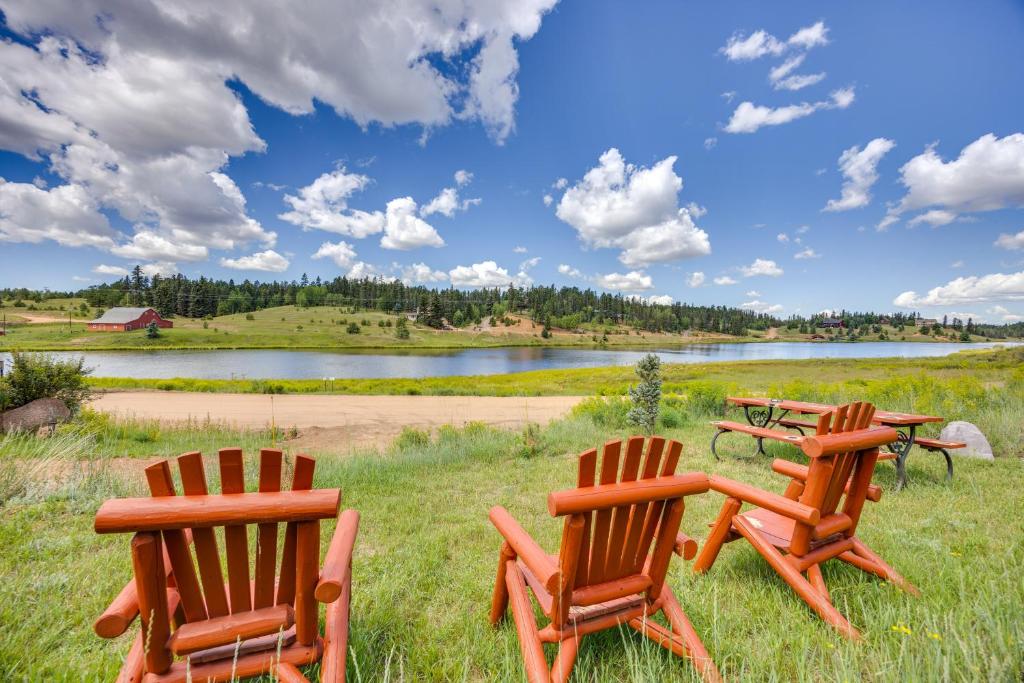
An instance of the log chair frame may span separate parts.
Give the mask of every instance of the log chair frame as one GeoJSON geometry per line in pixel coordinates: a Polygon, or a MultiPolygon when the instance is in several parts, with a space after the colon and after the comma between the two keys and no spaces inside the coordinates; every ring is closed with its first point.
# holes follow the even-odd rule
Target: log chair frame
{"type": "Polygon", "coordinates": [[[111,639],[125,632],[138,615],[141,627],[118,676],[118,682],[166,683],[191,680],[231,680],[270,673],[285,681],[306,681],[297,667],[321,661],[321,681],[344,682],[351,588],[351,558],[360,520],[357,511],[347,510],[338,515],[341,495],[339,489],[312,489],[315,460],[305,455],[296,456],[291,490],[281,491],[282,451],[261,449],[258,492],[245,493],[242,449],[226,448],[218,451],[222,493],[208,493],[202,454],[192,451],[177,458],[184,496],[177,496],[168,460],[147,467],[145,473],[152,497],[107,500],[94,518],[96,533],[131,533],[133,577],[94,624],[96,635],[111,639]],[[337,525],[321,568],[320,561],[320,520],[337,518],[337,525]],[[251,581],[247,524],[255,524],[255,571],[251,581]],[[319,603],[327,603],[325,636],[319,636],[319,603]],[[278,523],[285,523],[283,547],[278,561],[278,523]],[[215,527],[223,527],[224,553],[220,552],[215,527]]]}
{"type": "Polygon", "coordinates": [[[673,550],[689,559],[694,555],[695,543],[678,530],[684,512],[684,496],[708,491],[708,475],[698,472],[674,474],[683,445],[655,436],[646,441],[639,436],[623,441],[609,441],[604,445],[600,473],[597,469],[597,449],[591,449],[578,456],[578,488],[550,493],[547,506],[552,516],[565,518],[559,555],[547,555],[501,505],[491,509],[489,518],[503,537],[489,620],[496,626],[511,606],[529,683],[565,682],[571,674],[582,638],[588,634],[626,624],[678,656],[690,658],[704,681],[720,681],[719,672],[665,579],[673,550]],[[549,669],[541,643],[559,643],[554,663],[549,669]],[[538,629],[530,593],[551,623],[538,629]],[[669,629],[650,619],[660,611],[670,623],[669,629]]]}
{"type": "Polygon", "coordinates": [[[870,427],[875,410],[871,403],[855,402],[819,416],[816,435],[801,438],[799,445],[812,462],[808,467],[780,459],[773,461],[772,470],[792,478],[785,492],[780,495],[715,475],[710,476],[710,488],[726,495],[726,500],[693,567],[696,573],[705,573],[713,565],[723,544],[741,538],[747,539],[772,567],[817,614],[846,637],[856,640],[861,635],[833,605],[820,570],[822,562],[836,558],[897,585],[915,596],[918,590],[863,543],[855,534],[865,500],[879,501],[882,489],[870,483],[880,447],[897,440],[897,431],[890,427],[870,427]],[[751,503],[759,507],[740,513],[743,503],[751,503]]]}

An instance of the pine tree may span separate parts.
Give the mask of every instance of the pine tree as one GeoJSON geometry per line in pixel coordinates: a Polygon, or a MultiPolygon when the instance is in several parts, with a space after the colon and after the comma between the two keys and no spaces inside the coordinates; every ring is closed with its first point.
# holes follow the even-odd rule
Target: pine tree
{"type": "Polygon", "coordinates": [[[635,370],[640,380],[638,386],[629,388],[629,395],[633,406],[626,415],[629,423],[641,429],[648,434],[653,433],[657,420],[661,395],[660,358],[654,354],[647,354],[637,362],[635,370]]]}

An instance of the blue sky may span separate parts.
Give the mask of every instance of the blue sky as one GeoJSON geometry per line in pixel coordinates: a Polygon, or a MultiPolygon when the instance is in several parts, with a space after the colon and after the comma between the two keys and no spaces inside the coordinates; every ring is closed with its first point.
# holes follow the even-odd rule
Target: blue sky
{"type": "Polygon", "coordinates": [[[155,271],[267,280],[371,273],[439,286],[468,287],[509,282],[573,284],[665,300],[734,305],[785,315],[840,308],[967,314],[996,323],[1024,316],[1024,8],[1020,3],[713,3],[497,2],[485,9],[400,0],[372,5],[334,2],[300,16],[272,3],[219,2],[215,9],[171,12],[166,5],[89,0],[73,12],[57,3],[1,2],[7,40],[0,53],[0,286],[74,288],[102,281],[138,262],[155,271]],[[404,16],[404,27],[381,29],[381,17],[404,16]]]}

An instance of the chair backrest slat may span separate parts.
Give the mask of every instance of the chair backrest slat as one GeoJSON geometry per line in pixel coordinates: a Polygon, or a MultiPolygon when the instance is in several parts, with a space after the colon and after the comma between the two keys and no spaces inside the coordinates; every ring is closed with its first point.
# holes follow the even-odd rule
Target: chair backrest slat
{"type": "MultiPolygon", "coordinates": [[[[633,506],[630,512],[628,528],[621,551],[620,568],[626,573],[635,573],[637,569],[637,557],[645,527],[649,505],[644,503],[633,506]]],[[[657,475],[657,467],[663,447],[664,441],[658,437],[652,437],[648,442],[643,467],[638,475],[640,479],[648,479],[657,475]]],[[[641,446],[643,441],[641,437],[641,446]]]]}
{"type": "MultiPolygon", "coordinates": [[[[276,604],[293,604],[295,599],[296,577],[296,522],[291,522],[286,525],[278,582],[276,604]]],[[[310,490],[312,486],[315,462],[312,458],[300,454],[295,460],[292,490],[310,490]]]]}
{"type": "MultiPolygon", "coordinates": [[[[184,529],[164,530],[163,535],[165,551],[173,572],[172,577],[180,596],[182,608],[187,622],[201,621],[207,618],[206,607],[199,584],[188,543],[184,529]]],[[[176,495],[171,474],[169,463],[165,460],[145,468],[145,473],[152,497],[166,497],[176,495]]]]}
{"type": "MultiPolygon", "coordinates": [[[[233,614],[252,610],[247,530],[246,525],[227,525],[224,529],[226,561],[228,576],[230,603],[230,609],[233,614]]],[[[245,486],[242,450],[238,448],[224,448],[218,452],[221,476],[222,494],[237,494],[245,492],[245,486]]]]}
{"type": "MultiPolygon", "coordinates": [[[[228,615],[229,611],[216,537],[212,528],[193,528],[192,533],[208,614],[211,618],[228,615]]],[[[204,495],[208,493],[202,458],[200,452],[190,452],[178,457],[178,463],[185,495],[204,495]]]]}
{"type": "MultiPolygon", "coordinates": [[[[586,585],[589,579],[589,554],[592,520],[592,515],[588,514],[584,516],[584,526],[582,531],[578,562],[575,579],[576,587],[586,585]]],[[[591,449],[579,455],[577,487],[584,488],[594,486],[596,481],[596,467],[597,453],[596,449],[591,449]]]]}
{"type": "MultiPolygon", "coordinates": [[[[626,505],[614,508],[611,530],[609,537],[604,572],[605,576],[621,574],[622,570],[623,547],[634,507],[626,505]]],[[[643,451],[644,437],[632,437],[627,441],[620,482],[636,481],[639,472],[643,451]]],[[[633,563],[630,557],[628,570],[632,570],[633,563]]]]}
{"type": "MultiPolygon", "coordinates": [[[[276,569],[278,525],[274,523],[263,523],[258,525],[255,569],[254,608],[258,609],[272,606],[275,601],[274,585],[276,569]]],[[[282,452],[276,449],[260,449],[259,492],[276,492],[281,490],[282,452]]]]}
{"type": "MultiPolygon", "coordinates": [[[[639,505],[635,521],[642,523],[636,551],[634,555],[632,569],[629,573],[636,573],[642,570],[649,554],[649,549],[661,520],[664,507],[664,501],[655,501],[644,506],[644,514],[639,514],[639,505]]],[[[665,440],[660,437],[651,437],[649,441],[642,479],[651,479],[664,474],[674,474],[675,462],[671,458],[671,450],[676,447],[681,448],[681,444],[674,441],[669,443],[669,454],[665,453],[665,440]],[[671,465],[671,471],[667,470],[666,465],[671,465]],[[663,462],[662,455],[667,456],[663,462]]]]}
{"type": "MultiPolygon", "coordinates": [[[[605,561],[607,556],[609,535],[612,513],[612,509],[604,509],[596,512],[593,520],[589,567],[589,583],[598,583],[605,580],[605,561]]],[[[598,484],[609,484],[617,482],[619,460],[621,452],[621,441],[609,441],[603,446],[601,468],[598,484]]]]}

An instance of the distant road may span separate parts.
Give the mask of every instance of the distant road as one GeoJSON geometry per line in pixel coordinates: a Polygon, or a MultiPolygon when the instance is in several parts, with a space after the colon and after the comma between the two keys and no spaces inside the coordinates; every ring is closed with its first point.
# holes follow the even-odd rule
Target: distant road
{"type": "Polygon", "coordinates": [[[174,392],[111,392],[99,396],[90,403],[93,409],[123,417],[166,421],[211,420],[246,429],[262,429],[273,423],[284,429],[295,427],[301,432],[295,446],[344,453],[353,447],[386,444],[405,427],[432,429],[449,423],[458,426],[477,421],[501,428],[520,428],[528,422],[545,423],[564,415],[584,397],[568,396],[528,397],[292,395],[179,393],[174,392]]]}

